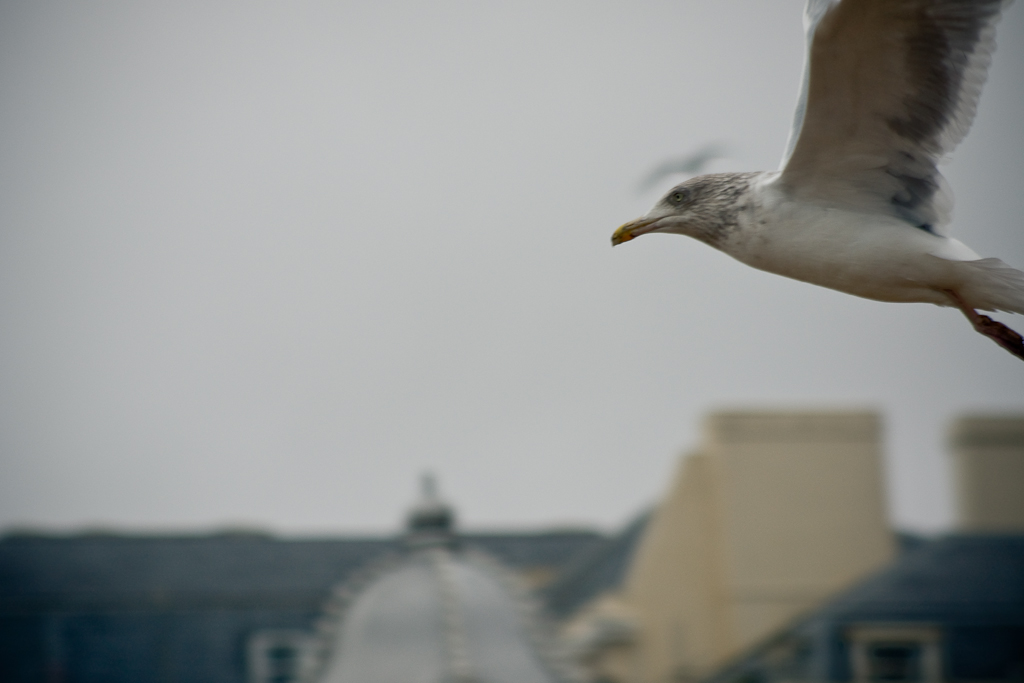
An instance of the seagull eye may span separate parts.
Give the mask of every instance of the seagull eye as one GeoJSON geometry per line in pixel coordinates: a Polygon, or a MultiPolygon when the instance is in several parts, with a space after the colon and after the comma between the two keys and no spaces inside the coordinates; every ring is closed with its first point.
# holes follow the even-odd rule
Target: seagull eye
{"type": "Polygon", "coordinates": [[[671,193],[668,198],[671,203],[677,205],[684,203],[688,198],[689,193],[681,190],[678,190],[671,193]]]}

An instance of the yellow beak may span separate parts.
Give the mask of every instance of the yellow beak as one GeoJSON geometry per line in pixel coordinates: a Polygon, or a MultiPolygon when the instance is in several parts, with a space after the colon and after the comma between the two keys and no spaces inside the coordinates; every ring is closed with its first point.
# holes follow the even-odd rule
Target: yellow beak
{"type": "Polygon", "coordinates": [[[645,233],[647,228],[656,221],[644,217],[626,223],[619,227],[612,235],[611,242],[613,246],[629,241],[645,233]]]}

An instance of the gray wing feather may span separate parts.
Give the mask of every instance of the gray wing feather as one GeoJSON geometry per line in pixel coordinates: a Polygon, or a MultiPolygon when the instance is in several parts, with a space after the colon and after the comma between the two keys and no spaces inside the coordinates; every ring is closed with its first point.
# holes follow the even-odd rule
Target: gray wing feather
{"type": "Polygon", "coordinates": [[[963,140],[972,122],[994,48],[995,25],[1008,0],[809,0],[805,16],[808,38],[808,55],[802,92],[779,181],[782,187],[799,199],[867,212],[886,213],[938,234],[949,221],[952,198],[936,165],[963,140]]]}
{"type": "Polygon", "coordinates": [[[808,0],[804,11],[804,27],[806,39],[806,49],[801,89],[796,108],[793,122],[780,168],[784,168],[792,154],[802,127],[807,104],[810,70],[811,50],[814,34],[821,19],[830,8],[840,0],[808,0]]]}

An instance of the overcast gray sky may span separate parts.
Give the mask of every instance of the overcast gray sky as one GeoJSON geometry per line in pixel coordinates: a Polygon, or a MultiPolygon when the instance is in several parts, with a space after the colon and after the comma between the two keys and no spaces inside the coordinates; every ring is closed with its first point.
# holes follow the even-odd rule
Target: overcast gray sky
{"type": "MultiPolygon", "coordinates": [[[[292,533],[393,531],[410,500],[419,471],[433,469],[469,527],[512,527],[572,523],[618,526],[661,493],[680,455],[697,442],[701,416],[721,407],[876,407],[886,416],[891,516],[901,527],[940,530],[953,519],[943,431],[951,417],[967,410],[1024,411],[1024,365],[981,336],[951,309],[869,302],[752,270],[690,239],[657,234],[612,250],[608,239],[616,226],[647,211],[660,190],[637,197],[635,187],[655,163],[712,142],[727,144],[735,171],[774,168],[782,154],[799,81],[803,50],[800,0],[526,2],[297,3],[206,2],[2,3],[0,16],[0,527],[198,529],[243,524],[292,533]]],[[[1017,3],[1001,22],[992,73],[972,132],[945,170],[957,194],[956,235],[980,252],[1024,269],[1024,14],[1017,3]]],[[[1001,317],[1021,330],[1024,316],[1001,317]]]]}

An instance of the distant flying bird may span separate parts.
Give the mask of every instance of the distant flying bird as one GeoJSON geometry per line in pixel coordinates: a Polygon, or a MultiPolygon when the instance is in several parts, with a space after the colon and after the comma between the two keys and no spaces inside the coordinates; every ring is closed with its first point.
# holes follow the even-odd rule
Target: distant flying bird
{"type": "Polygon", "coordinates": [[[723,157],[724,149],[719,145],[713,144],[704,147],[686,156],[667,159],[653,169],[639,185],[638,190],[644,192],[651,189],[664,179],[670,176],[679,174],[694,175],[701,172],[712,160],[723,157]]]}
{"type": "Polygon", "coordinates": [[[1024,360],[1024,339],[1005,325],[977,313],[976,309],[1024,313],[1024,274],[995,258],[983,258],[947,234],[952,198],[936,166],[967,135],[994,48],[995,23],[1010,0],[809,0],[804,13],[808,48],[802,91],[781,170],[755,173],[727,173],[699,176],[675,186],[647,215],[621,226],[612,236],[613,246],[654,231],[694,237],[753,267],[866,298],[890,302],[922,302],[958,308],[980,332],[1024,360]]]}

